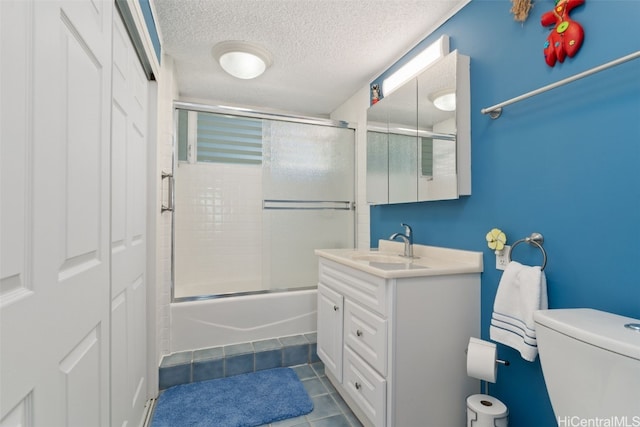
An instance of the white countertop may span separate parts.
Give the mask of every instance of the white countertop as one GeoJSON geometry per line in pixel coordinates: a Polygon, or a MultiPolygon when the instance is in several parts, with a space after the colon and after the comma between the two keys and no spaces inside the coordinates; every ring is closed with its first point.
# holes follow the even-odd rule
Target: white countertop
{"type": "Polygon", "coordinates": [[[483,272],[483,252],[478,252],[415,244],[413,246],[414,258],[407,258],[402,256],[404,249],[404,243],[380,239],[378,249],[318,249],[314,252],[320,257],[384,278],[402,278],[483,272]]]}

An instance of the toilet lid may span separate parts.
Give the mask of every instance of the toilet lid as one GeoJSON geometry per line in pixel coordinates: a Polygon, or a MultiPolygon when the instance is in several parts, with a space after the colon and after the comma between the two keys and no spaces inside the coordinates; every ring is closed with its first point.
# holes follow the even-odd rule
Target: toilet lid
{"type": "Polygon", "coordinates": [[[635,319],[593,309],[578,308],[574,309],[562,309],[542,310],[534,313],[534,322],[573,338],[604,349],[636,359],[640,361],[640,335],[637,331],[625,326],[627,324],[634,324],[640,322],[640,319],[635,319]]]}
{"type": "Polygon", "coordinates": [[[467,400],[467,407],[473,411],[497,417],[505,416],[509,413],[506,405],[499,400],[491,396],[483,394],[476,394],[468,397],[467,400]]]}

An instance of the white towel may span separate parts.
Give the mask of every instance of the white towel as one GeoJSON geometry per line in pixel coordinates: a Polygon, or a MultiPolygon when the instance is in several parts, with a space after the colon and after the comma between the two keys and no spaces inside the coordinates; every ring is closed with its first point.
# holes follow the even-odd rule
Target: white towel
{"type": "Polygon", "coordinates": [[[539,266],[525,266],[512,260],[507,266],[500,280],[495,300],[490,329],[490,338],[494,341],[510,346],[519,351],[523,359],[532,362],[536,359],[538,353],[535,326],[533,315],[534,311],[548,308],[546,278],[544,273],[539,266]]]}

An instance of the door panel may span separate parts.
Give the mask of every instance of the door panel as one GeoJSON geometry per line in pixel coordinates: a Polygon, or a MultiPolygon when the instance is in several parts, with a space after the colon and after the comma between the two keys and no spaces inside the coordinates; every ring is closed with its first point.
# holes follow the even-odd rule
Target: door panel
{"type": "Polygon", "coordinates": [[[99,252],[102,231],[99,227],[102,197],[101,191],[102,165],[106,161],[102,147],[109,142],[104,140],[105,136],[95,124],[100,123],[104,101],[101,82],[102,78],[102,64],[98,63],[87,46],[67,20],[62,19],[61,29],[64,66],[68,71],[68,75],[62,77],[64,88],[61,94],[65,107],[62,115],[64,125],[60,130],[61,144],[58,148],[65,154],[60,159],[66,170],[65,175],[59,175],[61,188],[61,203],[56,206],[64,234],[61,242],[59,276],[62,280],[73,277],[104,261],[108,254],[99,252]]]}
{"type": "Polygon", "coordinates": [[[136,426],[141,424],[146,398],[146,210],[147,98],[148,84],[124,25],[118,15],[114,18],[113,37],[113,78],[111,143],[112,147],[112,172],[111,177],[112,197],[111,214],[112,222],[111,245],[111,308],[112,346],[111,350],[112,406],[112,425],[117,426],[129,425],[136,426]]]}
{"type": "Polygon", "coordinates": [[[64,425],[73,426],[86,426],[101,425],[100,414],[100,406],[103,399],[100,383],[96,379],[96,372],[99,372],[101,365],[100,357],[102,341],[100,337],[100,329],[96,328],[80,341],[76,347],[60,362],[59,367],[62,377],[64,395],[62,396],[65,413],[64,425]],[[83,406],[76,405],[79,402],[83,402],[83,406]]]}
{"type": "Polygon", "coordinates": [[[113,97],[113,126],[110,130],[111,73],[112,2],[0,1],[2,77],[1,202],[0,312],[1,336],[0,425],[93,425],[109,424],[109,373],[111,365],[114,425],[140,424],[146,398],[146,355],[145,210],[147,83],[118,18],[113,42],[125,47],[113,48],[123,59],[114,78],[114,86],[121,82],[119,99],[113,97]],[[112,256],[109,252],[110,175],[113,193],[112,256]],[[112,331],[110,331],[110,293],[109,272],[111,255],[113,280],[112,331]],[[113,130],[114,172],[110,174],[110,131],[113,130]]]}
{"type": "Polygon", "coordinates": [[[29,238],[33,219],[30,199],[31,189],[31,155],[33,148],[32,134],[25,131],[32,126],[33,114],[33,100],[28,96],[31,90],[29,77],[34,70],[30,56],[32,50],[29,42],[33,28],[31,4],[15,2],[13,3],[3,2],[0,6],[0,63],[5,64],[11,59],[11,66],[3,66],[0,74],[1,104],[0,129],[1,133],[0,206],[12,208],[2,210],[0,217],[0,306],[4,306],[13,300],[28,296],[33,286],[30,278],[31,260],[30,254],[32,246],[29,238]]]}
{"type": "Polygon", "coordinates": [[[0,2],[2,75],[2,225],[3,259],[1,272],[0,319],[2,338],[0,376],[0,425],[12,425],[18,421],[27,425],[107,425],[109,418],[109,169],[109,116],[111,81],[111,32],[112,2],[6,1],[0,2]]]}

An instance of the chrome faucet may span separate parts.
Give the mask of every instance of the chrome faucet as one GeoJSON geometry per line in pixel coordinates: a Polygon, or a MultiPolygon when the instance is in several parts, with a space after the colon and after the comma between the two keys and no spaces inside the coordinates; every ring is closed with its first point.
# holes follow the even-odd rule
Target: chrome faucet
{"type": "Polygon", "coordinates": [[[404,223],[400,224],[406,229],[404,234],[398,232],[393,234],[389,238],[389,240],[396,240],[398,237],[402,239],[404,243],[404,257],[412,258],[414,257],[413,252],[413,241],[412,230],[410,226],[404,223]]]}

